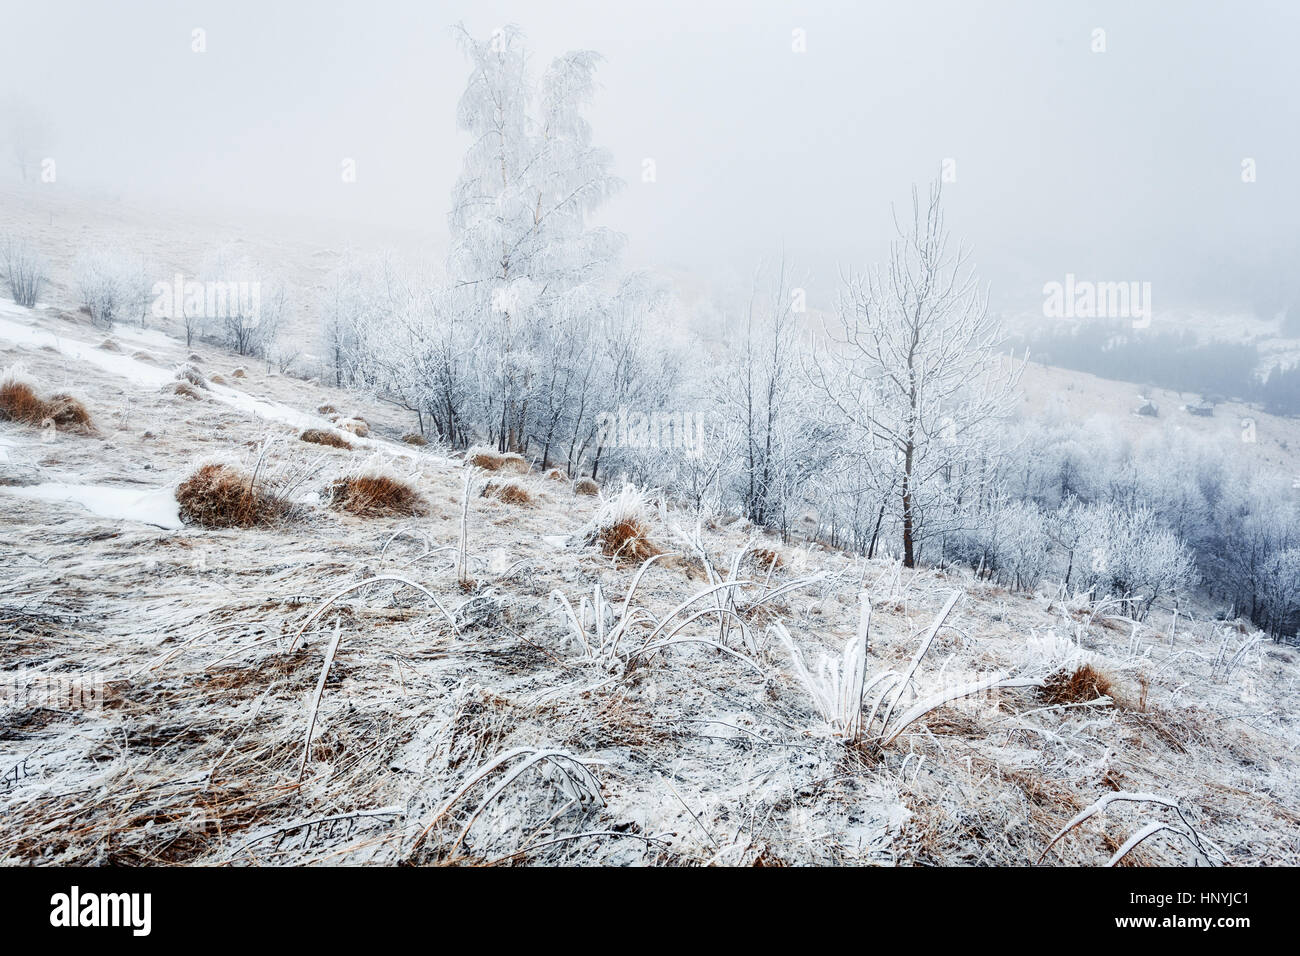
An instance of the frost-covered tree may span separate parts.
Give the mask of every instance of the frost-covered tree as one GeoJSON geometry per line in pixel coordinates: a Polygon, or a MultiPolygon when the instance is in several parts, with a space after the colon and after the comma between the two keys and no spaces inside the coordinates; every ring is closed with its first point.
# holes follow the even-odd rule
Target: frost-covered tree
{"type": "Polygon", "coordinates": [[[54,129],[46,117],[34,109],[30,104],[10,95],[0,105],[0,143],[7,151],[24,183],[38,178],[42,159],[47,156],[54,140],[54,129]]]}
{"type": "Polygon", "coordinates": [[[486,409],[496,443],[503,449],[522,450],[528,437],[528,397],[538,377],[546,372],[529,346],[538,325],[572,310],[564,299],[582,295],[581,287],[602,278],[622,247],[622,237],[608,230],[588,227],[586,219],[618,186],[608,153],[591,145],[591,129],[582,112],[594,92],[594,73],[601,57],[590,51],[571,52],[553,60],[539,81],[532,74],[523,34],[510,25],[479,42],[461,25],[455,32],[473,68],[457,110],[458,125],[472,137],[453,195],[449,271],[453,280],[474,289],[483,315],[490,316],[482,346],[486,409]]]}
{"type": "Polygon", "coordinates": [[[244,356],[267,357],[282,324],[287,318],[289,295],[287,287],[266,268],[232,246],[223,246],[208,254],[201,269],[202,303],[187,301],[185,307],[187,316],[197,308],[203,317],[203,336],[244,356]]]}
{"type": "Polygon", "coordinates": [[[756,274],[742,320],[731,331],[732,346],[715,390],[722,399],[722,415],[740,439],[740,466],[736,489],[744,516],[752,521],[787,533],[798,511],[805,505],[808,483],[820,475],[833,452],[830,430],[811,406],[800,366],[800,332],[790,269],[783,257],[771,268],[761,267],[756,274]]]}
{"type": "Polygon", "coordinates": [[[1012,408],[1018,371],[1012,363],[998,361],[1003,336],[963,250],[951,251],[940,205],[940,187],[934,185],[924,206],[914,188],[910,228],[899,227],[887,267],[847,276],[837,315],[811,365],[812,376],[832,408],[885,461],[896,498],[892,505],[898,520],[904,564],[914,567],[920,544],[928,536],[940,536],[959,523],[994,475],[986,451],[995,446],[996,428],[1012,408]]]}

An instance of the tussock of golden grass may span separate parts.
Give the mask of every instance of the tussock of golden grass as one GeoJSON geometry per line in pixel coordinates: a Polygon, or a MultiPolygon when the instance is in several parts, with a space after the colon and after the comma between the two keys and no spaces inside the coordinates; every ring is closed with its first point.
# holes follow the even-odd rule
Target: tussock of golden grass
{"type": "Polygon", "coordinates": [[[408,433],[401,436],[401,441],[407,444],[420,447],[428,445],[428,443],[424,436],[417,433],[408,433]]]}
{"type": "Polygon", "coordinates": [[[421,516],[429,512],[428,505],[420,494],[406,482],[381,474],[369,473],[336,479],[329,487],[326,496],[330,506],[361,517],[421,516]]]}
{"type": "Polygon", "coordinates": [[[170,391],[175,394],[190,400],[200,400],[202,396],[199,391],[187,382],[176,382],[171,386],[170,391]]]}
{"type": "Polygon", "coordinates": [[[217,373],[214,373],[208,377],[208,381],[213,384],[222,385],[226,384],[224,377],[217,373]]]}
{"type": "Polygon", "coordinates": [[[639,519],[628,517],[599,529],[596,533],[596,540],[602,552],[607,555],[639,562],[658,554],[663,553],[663,549],[649,539],[649,525],[639,519]]]}
{"type": "Polygon", "coordinates": [[[232,371],[231,376],[237,379],[241,379],[246,377],[246,370],[242,367],[237,367],[232,371]]]}
{"type": "Polygon", "coordinates": [[[350,418],[348,419],[341,419],[335,422],[336,427],[349,432],[360,438],[367,438],[370,430],[368,425],[364,420],[357,418],[350,418]]]}
{"type": "Polygon", "coordinates": [[[338,414],[338,409],[331,404],[326,403],[318,406],[317,413],[324,416],[334,415],[338,414]]]}
{"type": "Polygon", "coordinates": [[[205,389],[208,387],[206,379],[198,369],[188,364],[183,364],[176,369],[175,378],[179,381],[185,382],[196,388],[205,389]]]}
{"type": "Polygon", "coordinates": [[[288,502],[257,487],[249,473],[229,465],[210,463],[201,466],[177,487],[176,498],[180,505],[180,517],[184,522],[207,528],[244,528],[271,525],[289,516],[291,508],[288,502]]]}
{"type": "Polygon", "coordinates": [[[154,362],[155,360],[154,356],[150,353],[144,350],[140,350],[133,353],[131,356],[134,360],[148,362],[154,362]]]}
{"type": "Polygon", "coordinates": [[[534,500],[533,493],[516,481],[509,480],[500,482],[492,481],[486,482],[481,496],[493,498],[509,504],[520,505],[530,505],[534,500]]]}
{"type": "Polygon", "coordinates": [[[760,547],[752,549],[749,553],[750,559],[757,568],[763,571],[779,569],[786,565],[783,555],[775,549],[760,547]]]}
{"type": "Polygon", "coordinates": [[[467,461],[474,466],[487,471],[497,471],[527,474],[530,470],[529,464],[521,455],[512,452],[500,453],[490,449],[482,448],[472,448],[467,453],[467,461]]]}
{"type": "Polygon", "coordinates": [[[92,427],[91,418],[85,406],[77,399],[65,393],[57,393],[47,399],[41,398],[32,385],[12,373],[0,375],[0,420],[11,421],[40,427],[48,421],[53,422],[55,427],[90,431],[92,427]]]}
{"type": "Polygon", "coordinates": [[[323,429],[307,429],[302,432],[299,437],[301,441],[348,450],[352,450],[353,446],[346,439],[334,432],[323,429]]]}
{"type": "Polygon", "coordinates": [[[81,401],[65,393],[56,393],[50,397],[47,404],[48,413],[46,417],[54,422],[57,427],[64,427],[75,428],[86,431],[91,429],[91,419],[89,413],[81,401]]]}
{"type": "Polygon", "coordinates": [[[104,351],[117,353],[122,351],[119,344],[111,338],[106,338],[96,347],[99,349],[104,351]]]}
{"type": "Polygon", "coordinates": [[[574,490],[576,494],[587,496],[595,496],[599,494],[599,485],[593,480],[589,478],[580,478],[574,484],[574,490]]]}
{"type": "Polygon", "coordinates": [[[557,467],[553,467],[545,472],[545,477],[547,480],[558,481],[567,481],[569,476],[561,469],[557,467]]]}
{"type": "Polygon", "coordinates": [[[772,852],[770,847],[764,846],[757,854],[749,865],[755,868],[768,868],[787,867],[789,864],[772,852]]]}
{"type": "Polygon", "coordinates": [[[1109,678],[1085,663],[1070,671],[1064,668],[1046,678],[1043,686],[1039,691],[1040,697],[1049,704],[1066,704],[1092,701],[1098,698],[1111,696],[1112,683],[1109,678]]]}

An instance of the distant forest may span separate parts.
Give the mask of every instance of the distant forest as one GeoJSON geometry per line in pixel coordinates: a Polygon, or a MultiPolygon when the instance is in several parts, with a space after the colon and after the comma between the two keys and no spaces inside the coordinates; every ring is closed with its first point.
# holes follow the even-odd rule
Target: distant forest
{"type": "MultiPolygon", "coordinates": [[[[1300,415],[1300,364],[1274,369],[1264,378],[1256,371],[1261,360],[1255,344],[1199,341],[1192,332],[1135,330],[1124,320],[1111,323],[1089,322],[1076,328],[1014,338],[1017,352],[1027,347],[1033,360],[1054,366],[1087,372],[1104,378],[1195,394],[1211,401],[1232,400],[1257,404],[1272,414],[1300,415]]],[[[1300,321],[1292,322],[1293,309],[1283,324],[1282,334],[1300,336],[1300,321]]]]}

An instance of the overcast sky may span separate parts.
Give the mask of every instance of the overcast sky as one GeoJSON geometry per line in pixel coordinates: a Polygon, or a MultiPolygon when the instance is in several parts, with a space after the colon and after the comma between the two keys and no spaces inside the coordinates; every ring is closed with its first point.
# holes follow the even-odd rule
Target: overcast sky
{"type": "Polygon", "coordinates": [[[51,123],[61,183],[123,196],[416,226],[440,241],[465,139],[454,127],[454,107],[468,72],[448,27],[461,19],[478,36],[511,21],[527,33],[537,69],[563,50],[586,47],[604,54],[600,94],[590,113],[597,143],[609,148],[628,187],[596,217],[630,236],[629,263],[722,275],[780,251],[813,269],[814,285],[832,282],[837,265],[859,265],[880,257],[891,230],[890,207],[953,160],[957,179],[945,187],[952,230],[969,241],[1001,300],[1034,300],[1046,282],[1071,271],[1086,279],[1155,281],[1157,304],[1213,296],[1247,299],[1268,284],[1294,287],[1300,191],[1300,4],[1252,2],[807,2],[431,2],[420,0],[233,2],[1,1],[0,102],[21,102],[51,123]],[[356,159],[357,183],[341,182],[342,158],[356,159]],[[206,30],[206,53],[191,52],[191,30],[206,30]],[[1257,182],[1241,182],[1245,158],[1256,161],[1257,182]],[[656,163],[657,182],[640,181],[645,158],[656,163]],[[793,30],[806,31],[806,53],[792,50],[793,30]],[[1093,52],[1095,28],[1105,30],[1105,53],[1093,52]]]}

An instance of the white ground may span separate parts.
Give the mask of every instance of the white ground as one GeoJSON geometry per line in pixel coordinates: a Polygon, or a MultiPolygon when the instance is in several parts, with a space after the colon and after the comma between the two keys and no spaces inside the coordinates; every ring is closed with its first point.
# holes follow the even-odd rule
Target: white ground
{"type": "MultiPolygon", "coordinates": [[[[1032,863],[1071,817],[1109,792],[1147,793],[1178,804],[1115,803],[1059,840],[1044,862],[1100,865],[1149,820],[1192,829],[1213,855],[1235,865],[1299,863],[1296,654],[1235,625],[1164,619],[1138,625],[1080,604],[1007,591],[970,579],[775,542],[734,523],[701,528],[700,544],[722,575],[747,542],[779,551],[785,562],[769,579],[749,558],[740,564],[739,627],[723,636],[713,615],[688,623],[676,637],[725,642],[727,653],[700,642],[634,657],[649,628],[633,629],[619,659],[587,660],[552,592],[579,606],[599,583],[618,611],[637,570],[576,542],[599,503],[539,474],[522,479],[537,497],[530,506],[472,497],[468,525],[469,585],[456,582],[463,463],[396,441],[412,424],[405,412],[253,367],[203,345],[198,367],[227,379],[193,402],[161,388],[187,354],[181,342],[120,331],[117,353],[99,348],[105,336],[72,314],[0,310],[0,367],[20,362],[50,390],[73,390],[87,402],[99,434],[78,435],[0,424],[0,778],[0,861],[11,863],[601,862],[628,863],[1032,863]],[[314,504],[300,520],[272,529],[211,531],[174,525],[168,494],[201,457],[249,458],[271,437],[270,464],[314,466],[313,488],[373,455],[412,481],[431,505],[428,518],[365,520],[314,504]],[[857,742],[832,735],[771,627],[780,620],[810,662],[839,655],[856,632],[862,588],[873,604],[867,672],[903,671],[951,592],[963,592],[896,708],[995,674],[1035,680],[1088,662],[1114,680],[1111,697],[1050,707],[1032,687],[984,692],[925,712],[882,748],[877,720],[857,742]],[[367,418],[375,435],[352,453],[296,441],[323,403],[367,418]],[[303,742],[326,654],[338,637],[300,782],[303,742]],[[757,607],[746,607],[785,583],[794,586],[757,607]]],[[[674,555],[647,568],[629,605],[660,620],[709,585],[700,559],[674,555]]],[[[1200,859],[1186,837],[1162,831],[1125,858],[1126,863],[1192,863],[1200,859]]],[[[654,540],[677,552],[687,547],[672,526],[687,519],[671,511],[651,520],[654,540]]]]}

